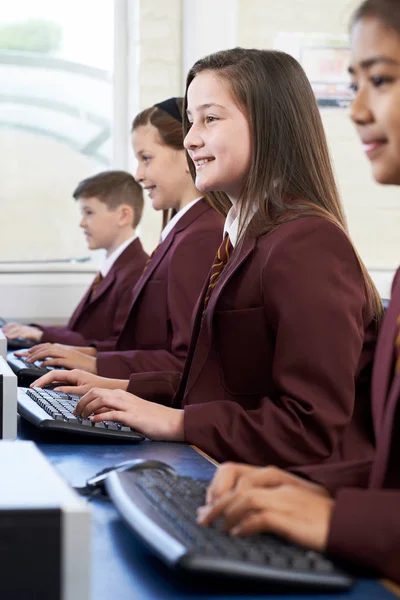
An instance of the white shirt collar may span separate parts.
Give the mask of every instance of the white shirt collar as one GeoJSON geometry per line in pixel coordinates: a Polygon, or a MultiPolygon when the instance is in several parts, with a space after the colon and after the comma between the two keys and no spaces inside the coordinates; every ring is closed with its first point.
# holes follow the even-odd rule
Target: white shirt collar
{"type": "MultiPolygon", "coordinates": [[[[234,247],[236,246],[238,238],[239,216],[234,206],[232,206],[229,211],[227,215],[224,227],[223,238],[228,234],[232,245],[234,247]]],[[[257,211],[256,206],[250,214],[246,226],[257,211]]]]}
{"type": "Polygon", "coordinates": [[[203,198],[199,197],[186,205],[174,215],[174,216],[167,224],[163,230],[161,234],[161,242],[163,242],[184,214],[193,206],[203,198]]]}
{"type": "Polygon", "coordinates": [[[235,247],[237,240],[238,233],[239,219],[234,206],[232,206],[229,211],[227,215],[224,227],[223,239],[227,233],[229,236],[232,246],[235,247]]]}
{"type": "Polygon", "coordinates": [[[115,250],[107,257],[105,257],[101,265],[99,270],[103,278],[107,276],[112,267],[115,262],[127,247],[138,237],[137,234],[135,234],[124,242],[115,250]]]}

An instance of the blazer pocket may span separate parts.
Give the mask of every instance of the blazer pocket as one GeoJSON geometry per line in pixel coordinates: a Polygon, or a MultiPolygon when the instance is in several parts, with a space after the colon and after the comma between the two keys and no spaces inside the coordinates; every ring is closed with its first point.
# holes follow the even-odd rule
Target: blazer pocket
{"type": "Polygon", "coordinates": [[[231,395],[259,395],[266,394],[271,388],[272,374],[271,376],[274,345],[272,333],[267,327],[265,316],[264,307],[259,307],[241,310],[232,310],[216,312],[214,316],[215,330],[215,342],[222,381],[225,388],[231,395]]]}
{"type": "Polygon", "coordinates": [[[137,346],[141,348],[152,348],[155,346],[165,347],[168,341],[168,318],[167,295],[167,283],[164,281],[148,281],[140,300],[140,308],[138,312],[137,324],[135,334],[137,346]]]}

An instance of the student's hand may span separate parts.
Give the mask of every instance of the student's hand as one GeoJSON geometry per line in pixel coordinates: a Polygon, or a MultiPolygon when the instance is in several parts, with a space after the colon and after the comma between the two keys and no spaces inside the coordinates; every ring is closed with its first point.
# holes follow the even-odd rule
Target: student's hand
{"type": "Polygon", "coordinates": [[[289,484],[285,484],[270,488],[256,487],[229,492],[220,498],[215,504],[199,509],[198,516],[198,522],[203,525],[209,524],[217,518],[223,518],[225,529],[233,535],[244,536],[260,532],[274,533],[281,536],[291,542],[305,546],[318,551],[324,551],[326,547],[334,505],[334,500],[313,490],[289,484]]]}
{"type": "Polygon", "coordinates": [[[206,504],[212,504],[227,493],[235,490],[239,491],[253,487],[265,487],[269,488],[287,484],[309,490],[324,496],[329,496],[327,490],[321,486],[273,466],[262,468],[241,464],[228,462],[221,465],[216,472],[211,483],[207,489],[206,500],[206,504]]]}
{"type": "Polygon", "coordinates": [[[91,346],[87,347],[75,346],[68,346],[72,349],[78,352],[91,356],[96,357],[97,355],[97,348],[91,346]]]}
{"type": "Polygon", "coordinates": [[[74,369],[70,371],[62,370],[53,370],[33,382],[30,387],[44,387],[48,385],[54,385],[58,383],[62,384],[54,388],[55,390],[69,394],[85,395],[91,388],[101,386],[102,388],[126,390],[130,380],[121,380],[102,377],[83,371],[74,369]]]}
{"type": "Polygon", "coordinates": [[[91,418],[92,422],[107,421],[117,421],[138,431],[153,440],[172,441],[184,441],[183,410],[174,409],[142,399],[125,391],[93,388],[81,398],[76,407],[75,414],[86,418],[95,413],[91,418]]]}
{"type": "Polygon", "coordinates": [[[42,339],[43,331],[37,327],[19,324],[14,322],[10,322],[5,325],[2,328],[3,333],[8,339],[23,338],[33,341],[38,342],[42,339]]]}
{"type": "Polygon", "coordinates": [[[80,352],[69,346],[59,344],[43,343],[23,352],[19,351],[15,352],[15,356],[23,356],[28,363],[32,363],[38,360],[42,361],[42,366],[63,367],[70,369],[78,368],[91,373],[96,374],[97,370],[96,362],[96,358],[80,352]]]}

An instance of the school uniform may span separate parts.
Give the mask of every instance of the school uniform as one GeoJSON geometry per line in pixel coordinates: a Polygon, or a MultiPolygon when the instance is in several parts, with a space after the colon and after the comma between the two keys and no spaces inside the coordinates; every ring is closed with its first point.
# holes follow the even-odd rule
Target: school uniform
{"type": "Polygon", "coordinates": [[[354,561],[369,568],[373,568],[400,583],[400,469],[398,464],[400,453],[400,349],[400,269],[398,269],[392,289],[392,298],[380,332],[373,368],[372,395],[372,407],[376,446],[374,461],[355,463],[344,463],[331,466],[327,469],[316,467],[303,470],[308,476],[329,488],[335,496],[336,501],[330,528],[327,550],[329,554],[354,561]]]}
{"type": "Polygon", "coordinates": [[[117,339],[127,317],[131,301],[132,291],[142,272],[148,259],[140,241],[137,236],[133,236],[119,247],[104,262],[98,275],[90,286],[72,315],[67,325],[61,327],[53,326],[37,325],[43,332],[42,342],[55,342],[77,346],[88,346],[98,340],[107,339],[117,339]]]}
{"type": "Polygon", "coordinates": [[[206,280],[222,235],[224,220],[208,203],[205,199],[199,198],[177,213],[164,230],[161,241],[147,265],[133,292],[128,317],[115,344],[108,340],[95,344],[98,350],[97,361],[97,373],[103,376],[129,379],[130,373],[164,370],[182,371],[187,352],[190,335],[192,314],[203,285],[206,280]]]}
{"type": "Polygon", "coordinates": [[[273,464],[283,466],[331,461],[346,457],[365,458],[371,455],[369,397],[369,378],[376,336],[370,312],[366,307],[365,288],[361,270],[350,242],[338,227],[319,217],[307,217],[282,224],[270,233],[245,239],[242,245],[234,250],[213,291],[204,313],[204,301],[209,286],[204,287],[198,306],[188,356],[182,378],[173,372],[131,375],[128,391],[147,399],[184,410],[184,436],[186,442],[196,445],[219,461],[234,460],[256,465],[273,464]]]}

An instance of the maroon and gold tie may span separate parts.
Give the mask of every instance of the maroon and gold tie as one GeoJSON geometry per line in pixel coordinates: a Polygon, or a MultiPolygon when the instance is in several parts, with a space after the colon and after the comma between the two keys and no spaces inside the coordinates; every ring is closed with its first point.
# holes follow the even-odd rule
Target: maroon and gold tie
{"type": "Polygon", "coordinates": [[[211,269],[211,272],[208,286],[204,302],[203,315],[204,315],[214,288],[219,280],[220,276],[228,262],[233,249],[228,233],[224,239],[221,245],[218,249],[216,257],[211,269]]]}
{"type": "Polygon", "coordinates": [[[143,270],[141,274],[141,278],[142,277],[148,268],[150,263],[152,260],[161,242],[160,242],[152,252],[147,260],[143,270]]]}
{"type": "Polygon", "coordinates": [[[91,289],[90,300],[92,300],[95,296],[98,288],[103,278],[102,274],[99,272],[98,272],[95,277],[92,283],[91,289]]]}
{"type": "Polygon", "coordinates": [[[397,333],[395,341],[395,354],[396,358],[395,367],[395,373],[398,374],[400,373],[400,315],[399,315],[396,322],[397,326],[397,333]]]}

